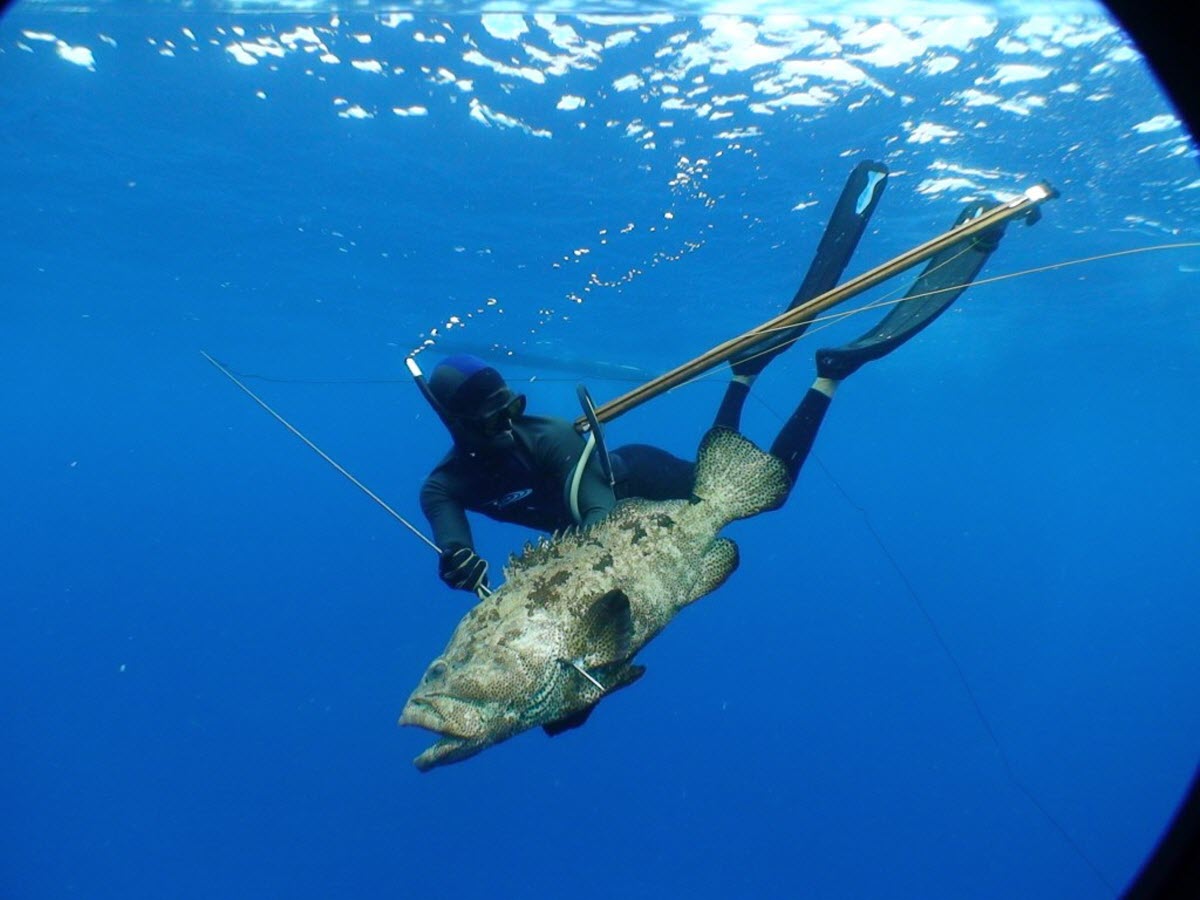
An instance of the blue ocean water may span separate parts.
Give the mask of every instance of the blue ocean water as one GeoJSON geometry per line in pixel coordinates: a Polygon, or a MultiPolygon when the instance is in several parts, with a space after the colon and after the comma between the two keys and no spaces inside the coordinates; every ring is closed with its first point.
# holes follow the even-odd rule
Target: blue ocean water
{"type": "MultiPolygon", "coordinates": [[[[3,676],[4,707],[0,892],[5,897],[1076,897],[1112,897],[1136,872],[1186,788],[1200,746],[1197,573],[1200,196],[1195,149],[1128,41],[1101,12],[911,16],[473,15],[154,9],[112,4],[86,13],[19,3],[0,19],[4,303],[0,359],[6,390],[3,676]],[[529,732],[459,765],[420,775],[409,762],[431,739],[394,723],[405,699],[468,605],[438,581],[434,555],[223,378],[200,354],[210,352],[348,469],[421,525],[415,490],[448,441],[403,370],[411,351],[428,369],[446,351],[482,352],[530,397],[531,410],[574,417],[577,381],[604,401],[775,314],[791,298],[849,169],[866,158],[886,161],[894,175],[849,273],[864,271],[945,229],[966,200],[1006,201],[1043,178],[1062,192],[1033,227],[1013,226],[973,289],[919,339],[845,382],[786,509],[729,527],[743,560],[729,584],[683,613],[641,656],[648,676],[603,704],[585,727],[550,740],[529,732]]],[[[692,454],[723,393],[719,371],[613,422],[608,437],[692,454]]],[[[806,337],[758,380],[745,431],[768,443],[812,377],[812,352],[872,325],[871,311],[806,337]]],[[[476,519],[476,540],[495,566],[532,535],[476,519]]],[[[903,279],[862,299],[895,297],[903,279]]]]}

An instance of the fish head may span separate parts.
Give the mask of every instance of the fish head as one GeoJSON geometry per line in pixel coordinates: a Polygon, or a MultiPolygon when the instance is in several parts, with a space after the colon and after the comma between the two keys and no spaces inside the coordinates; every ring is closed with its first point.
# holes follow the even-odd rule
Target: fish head
{"type": "Polygon", "coordinates": [[[553,734],[571,725],[574,717],[593,706],[608,690],[631,682],[640,673],[627,665],[633,628],[629,598],[619,590],[611,590],[589,602],[582,616],[541,617],[518,628],[498,615],[470,613],[442,655],[431,663],[405,705],[399,724],[416,726],[436,733],[440,739],[413,761],[421,772],[465,759],[524,730],[541,725],[553,734]],[[605,673],[603,683],[587,670],[605,673]]]}
{"type": "Polygon", "coordinates": [[[490,644],[455,653],[453,647],[429,665],[420,682],[407,701],[399,721],[401,725],[413,725],[433,732],[441,738],[413,761],[421,771],[468,758],[532,725],[531,699],[545,692],[544,682],[554,677],[553,665],[545,661],[529,660],[509,647],[490,644]]]}

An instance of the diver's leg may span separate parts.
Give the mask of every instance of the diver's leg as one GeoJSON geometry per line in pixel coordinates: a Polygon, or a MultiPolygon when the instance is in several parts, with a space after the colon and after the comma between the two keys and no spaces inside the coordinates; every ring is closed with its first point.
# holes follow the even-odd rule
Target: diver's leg
{"type": "Polygon", "coordinates": [[[826,378],[818,377],[806,393],[798,407],[780,431],[770,449],[770,453],[778,458],[785,464],[793,486],[811,449],[837,387],[837,382],[826,378]]]}
{"type": "Polygon", "coordinates": [[[754,377],[734,374],[727,388],[713,424],[714,427],[722,427],[736,431],[740,431],[740,418],[746,399],[749,394],[754,377]]]}
{"type": "Polygon", "coordinates": [[[653,500],[690,499],[694,482],[694,464],[657,447],[640,444],[623,445],[612,453],[619,462],[617,466],[620,473],[617,486],[617,498],[638,497],[653,500]]]}
{"type": "MultiPolygon", "coordinates": [[[[857,339],[841,347],[818,350],[816,356],[817,378],[775,440],[770,452],[783,461],[794,482],[810,450],[839,383],[867,362],[887,355],[933,322],[969,285],[998,244],[1005,228],[1003,223],[934,256],[905,296],[879,324],[857,339]]],[[[956,225],[978,215],[984,207],[970,206],[959,215],[956,225]]]]}
{"type": "MultiPolygon", "coordinates": [[[[804,280],[787,308],[791,309],[835,287],[840,279],[881,197],[888,173],[887,166],[877,162],[862,162],[855,167],[845,185],[824,232],[804,280]]],[[[743,407],[754,381],[772,359],[784,351],[802,335],[808,323],[802,323],[772,336],[755,345],[731,362],[732,378],[713,424],[738,431],[743,407]]]]}

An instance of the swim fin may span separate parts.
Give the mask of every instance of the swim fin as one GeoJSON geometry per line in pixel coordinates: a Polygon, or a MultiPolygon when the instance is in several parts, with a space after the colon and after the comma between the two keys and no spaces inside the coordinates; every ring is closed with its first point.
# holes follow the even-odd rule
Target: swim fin
{"type": "MultiPolygon", "coordinates": [[[[852,170],[824,232],[804,280],[789,305],[790,310],[836,287],[883,193],[889,171],[882,162],[861,162],[852,170]]],[[[809,323],[803,323],[774,334],[730,361],[734,376],[753,378],[762,372],[770,361],[785,350],[802,335],[809,323]]]]}
{"type": "MultiPolygon", "coordinates": [[[[817,375],[840,382],[867,362],[883,357],[907,341],[929,325],[965,291],[996,247],[1004,233],[1005,226],[1002,222],[959,244],[952,245],[931,258],[920,276],[905,295],[876,326],[855,340],[840,347],[818,350],[816,355],[817,375]]],[[[955,222],[956,227],[983,213],[987,207],[973,203],[962,211],[955,222]]]]}

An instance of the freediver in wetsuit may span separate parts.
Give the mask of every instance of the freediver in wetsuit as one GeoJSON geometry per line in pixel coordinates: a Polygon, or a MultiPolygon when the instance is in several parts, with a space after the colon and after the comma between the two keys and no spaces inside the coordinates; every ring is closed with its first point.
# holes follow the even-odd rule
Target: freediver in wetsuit
{"type": "MultiPolygon", "coordinates": [[[[584,439],[566,419],[527,415],[525,397],[512,391],[498,371],[474,356],[459,355],[447,358],[434,369],[428,383],[428,396],[453,436],[454,445],[424,482],[419,499],[440,551],[439,575],[449,587],[475,592],[488,585],[488,563],[476,554],[466,511],[548,532],[598,521],[623,497],[640,497],[655,500],[690,497],[694,464],[653,446],[627,445],[611,452],[613,483],[606,477],[595,454],[588,459],[578,480],[574,476],[584,451],[584,439]]],[[[1002,224],[934,256],[902,300],[870,331],[842,347],[819,350],[816,355],[817,377],[774,441],[769,451],[783,461],[794,485],[839,383],[869,361],[883,357],[929,325],[967,288],[1004,233],[1002,224]]],[[[879,163],[864,163],[855,168],[834,211],[805,280],[790,305],[794,307],[835,287],[881,195],[888,170],[879,163]]],[[[731,364],[733,376],[713,425],[738,430],[743,406],[753,381],[771,360],[799,338],[806,324],[765,339],[731,364]]],[[[977,215],[982,207],[967,207],[955,224],[977,215]]]]}

